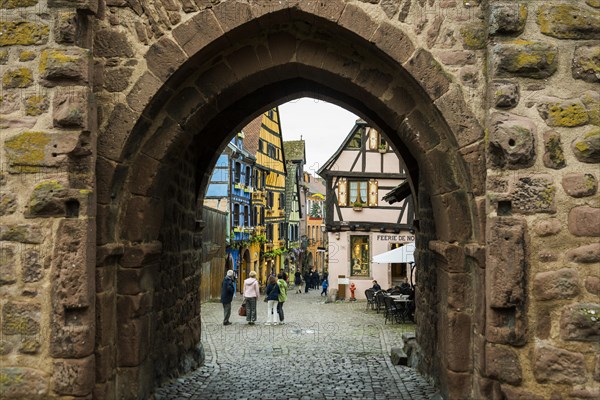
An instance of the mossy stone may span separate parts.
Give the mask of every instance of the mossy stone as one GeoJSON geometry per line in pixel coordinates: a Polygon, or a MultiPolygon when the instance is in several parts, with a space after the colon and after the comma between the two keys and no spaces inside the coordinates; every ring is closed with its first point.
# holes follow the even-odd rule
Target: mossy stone
{"type": "Polygon", "coordinates": [[[8,61],[9,55],[8,50],[4,49],[0,49],[0,65],[5,65],[8,61]]]}
{"type": "MultiPolygon", "coordinates": [[[[46,84],[50,81],[62,81],[67,80],[72,81],[72,84],[87,82],[88,76],[88,69],[90,60],[88,51],[82,49],[70,48],[64,51],[53,49],[46,50],[41,53],[39,63],[39,71],[42,78],[46,80],[46,84]]],[[[48,84],[51,86],[54,84],[48,84]]]]}
{"type": "Polygon", "coordinates": [[[511,194],[514,210],[523,214],[544,213],[556,213],[555,201],[556,189],[552,177],[547,175],[532,175],[530,176],[524,176],[518,179],[511,194]]]}
{"type": "Polygon", "coordinates": [[[0,21],[0,32],[3,32],[0,36],[0,47],[4,46],[23,45],[36,45],[45,44],[48,42],[49,32],[49,28],[47,25],[23,21],[0,21]]]}
{"type": "Polygon", "coordinates": [[[19,349],[20,352],[24,354],[35,354],[39,352],[41,345],[39,341],[32,337],[27,337],[22,340],[21,345],[19,349]]]}
{"type": "Polygon", "coordinates": [[[581,79],[587,82],[594,83],[600,83],[600,46],[584,45],[576,48],[572,62],[572,76],[576,79],[581,79]]]}
{"type": "Polygon", "coordinates": [[[543,158],[544,165],[549,168],[556,169],[561,169],[566,167],[566,162],[562,145],[560,136],[558,133],[550,131],[544,134],[544,144],[545,152],[543,158]]]}
{"type": "Polygon", "coordinates": [[[16,202],[16,196],[11,193],[0,193],[0,216],[7,215],[14,213],[16,210],[17,203],[16,202]]]}
{"type": "Polygon", "coordinates": [[[477,50],[485,48],[487,41],[487,30],[485,26],[481,23],[477,23],[475,24],[471,24],[464,26],[460,29],[460,33],[463,41],[463,47],[467,49],[477,50]]]}
{"type": "Polygon", "coordinates": [[[33,6],[37,4],[39,0],[0,0],[0,8],[3,9],[8,9],[21,8],[33,6]]]}
{"type": "Polygon", "coordinates": [[[561,39],[600,39],[600,12],[584,7],[572,4],[558,4],[549,6],[541,5],[538,10],[538,15],[537,22],[540,28],[541,33],[553,37],[561,39]]]}
{"type": "Polygon", "coordinates": [[[4,88],[25,88],[31,86],[33,83],[33,75],[31,70],[25,67],[7,71],[3,76],[2,81],[4,88]]]}
{"type": "Polygon", "coordinates": [[[584,92],[580,98],[587,110],[589,119],[589,123],[593,125],[600,125],[600,92],[592,91],[584,92]]]}
{"type": "Polygon", "coordinates": [[[27,97],[24,101],[25,111],[27,116],[36,116],[40,115],[44,113],[48,110],[49,106],[49,102],[47,96],[41,95],[34,95],[27,97]]]}
{"type": "Polygon", "coordinates": [[[572,145],[572,149],[577,159],[582,162],[589,163],[600,163],[600,127],[586,133],[580,138],[575,140],[572,145]]]}
{"type": "Polygon", "coordinates": [[[6,285],[10,285],[16,283],[17,278],[15,270],[16,260],[15,248],[4,245],[0,247],[0,286],[6,285]]]}
{"type": "Polygon", "coordinates": [[[572,99],[566,100],[555,98],[545,98],[537,107],[539,113],[549,126],[556,127],[574,127],[586,124],[589,120],[588,111],[580,99],[572,99]]]}
{"type": "Polygon", "coordinates": [[[6,335],[34,335],[39,333],[40,326],[39,322],[40,316],[40,306],[35,304],[9,302],[4,305],[2,315],[3,319],[2,323],[3,333],[6,335]]]}
{"type": "Polygon", "coordinates": [[[5,146],[9,163],[14,166],[22,166],[21,172],[37,172],[40,166],[43,162],[45,158],[45,148],[50,142],[50,138],[48,134],[43,132],[25,132],[5,141],[5,146]]]}
{"type": "Polygon", "coordinates": [[[489,31],[491,35],[510,34],[516,34],[521,33],[524,29],[527,18],[528,10],[526,4],[504,3],[499,3],[497,4],[490,4],[490,10],[489,31]]]}
{"type": "Polygon", "coordinates": [[[30,61],[36,58],[36,54],[34,51],[24,50],[26,51],[22,51],[19,55],[19,61],[24,62],[30,61]]]}
{"type": "Polygon", "coordinates": [[[59,182],[55,180],[49,180],[36,185],[29,199],[28,206],[27,216],[32,216],[37,217],[41,216],[45,217],[56,216],[65,216],[65,210],[64,199],[67,194],[67,189],[59,182]]]}
{"type": "Polygon", "coordinates": [[[44,50],[41,55],[40,59],[39,68],[39,73],[44,73],[47,69],[50,64],[64,64],[76,62],[79,58],[74,56],[68,55],[58,50],[44,50]]]}
{"type": "Polygon", "coordinates": [[[499,77],[512,75],[540,79],[546,78],[554,74],[557,70],[558,54],[558,47],[546,43],[517,40],[509,42],[495,45],[492,49],[492,61],[495,72],[499,77]]]}
{"type": "Polygon", "coordinates": [[[44,373],[32,368],[0,367],[0,392],[4,398],[17,399],[38,399],[47,398],[48,390],[48,380],[44,373]],[[35,392],[35,396],[31,395],[35,392]]]}

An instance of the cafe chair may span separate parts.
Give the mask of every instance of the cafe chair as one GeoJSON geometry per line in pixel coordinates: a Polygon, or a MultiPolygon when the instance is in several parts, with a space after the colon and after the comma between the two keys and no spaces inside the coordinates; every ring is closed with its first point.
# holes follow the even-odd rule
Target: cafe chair
{"type": "Polygon", "coordinates": [[[377,313],[379,313],[381,309],[385,309],[385,305],[384,300],[385,296],[385,292],[381,291],[379,291],[375,293],[375,305],[377,313]]]}
{"type": "Polygon", "coordinates": [[[384,313],[385,321],[386,325],[388,319],[394,322],[400,323],[401,317],[401,313],[396,303],[392,297],[387,296],[384,298],[385,304],[385,315],[384,313]]]}
{"type": "Polygon", "coordinates": [[[367,309],[375,309],[376,304],[375,297],[375,290],[371,289],[373,288],[368,288],[370,289],[365,290],[365,294],[367,301],[367,309]]]}

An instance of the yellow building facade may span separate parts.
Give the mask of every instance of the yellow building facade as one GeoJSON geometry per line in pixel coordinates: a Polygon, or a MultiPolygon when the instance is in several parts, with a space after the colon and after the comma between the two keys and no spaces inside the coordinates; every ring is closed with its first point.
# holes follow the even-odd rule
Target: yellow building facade
{"type": "Polygon", "coordinates": [[[264,252],[265,274],[279,273],[282,268],[285,255],[285,185],[286,171],[282,135],[279,116],[279,109],[276,107],[264,113],[260,131],[258,151],[256,155],[257,163],[264,168],[266,175],[265,183],[266,201],[264,222],[266,231],[266,240],[264,252]]]}
{"type": "Polygon", "coordinates": [[[264,285],[269,274],[273,273],[278,274],[282,269],[286,251],[285,244],[286,227],[285,222],[285,188],[286,174],[285,159],[279,113],[279,109],[275,107],[262,114],[249,124],[244,130],[250,146],[256,148],[255,181],[252,205],[256,223],[254,228],[257,235],[264,235],[261,252],[262,256],[260,266],[256,271],[259,277],[260,282],[264,285]]]}

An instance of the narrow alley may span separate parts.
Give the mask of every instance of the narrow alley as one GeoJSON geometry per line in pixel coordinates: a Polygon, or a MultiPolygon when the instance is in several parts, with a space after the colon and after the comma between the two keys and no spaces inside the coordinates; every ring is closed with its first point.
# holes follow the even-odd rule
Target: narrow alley
{"type": "Polygon", "coordinates": [[[190,374],[172,381],[156,390],[155,400],[196,399],[299,399],[431,399],[436,393],[432,386],[411,368],[392,365],[390,358],[390,348],[402,345],[402,333],[414,331],[414,325],[384,323],[383,315],[373,310],[366,310],[366,302],[350,302],[325,303],[325,297],[319,297],[320,291],[312,290],[308,293],[297,294],[291,289],[285,305],[285,325],[266,326],[266,304],[259,301],[257,325],[251,326],[246,324],[245,318],[236,314],[242,300],[239,293],[232,306],[231,326],[222,326],[223,311],[221,303],[206,303],[202,305],[202,340],[206,354],[205,365],[190,374]]]}

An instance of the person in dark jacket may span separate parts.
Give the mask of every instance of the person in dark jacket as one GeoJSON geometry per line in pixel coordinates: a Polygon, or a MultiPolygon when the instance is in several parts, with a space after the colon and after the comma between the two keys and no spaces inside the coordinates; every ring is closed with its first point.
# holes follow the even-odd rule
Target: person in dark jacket
{"type": "Polygon", "coordinates": [[[226,275],[222,282],[221,297],[221,301],[223,305],[224,311],[224,316],[223,325],[230,325],[231,323],[229,320],[231,313],[231,305],[235,291],[234,282],[233,280],[234,272],[233,270],[228,270],[226,275]]]}
{"type": "Polygon", "coordinates": [[[304,275],[305,285],[305,293],[308,293],[309,289],[311,285],[311,275],[309,271],[307,270],[304,275]]]}
{"type": "Polygon", "coordinates": [[[296,293],[301,293],[302,291],[302,276],[299,270],[298,269],[295,273],[295,275],[294,284],[296,289],[296,293]]]}
{"type": "Polygon", "coordinates": [[[319,285],[319,274],[317,270],[313,270],[311,275],[312,283],[312,288],[314,289],[318,289],[319,285]]]}
{"type": "Polygon", "coordinates": [[[270,276],[265,291],[267,298],[268,307],[267,312],[267,321],[265,325],[278,325],[278,315],[276,313],[280,291],[277,282],[277,278],[270,276]]]}

